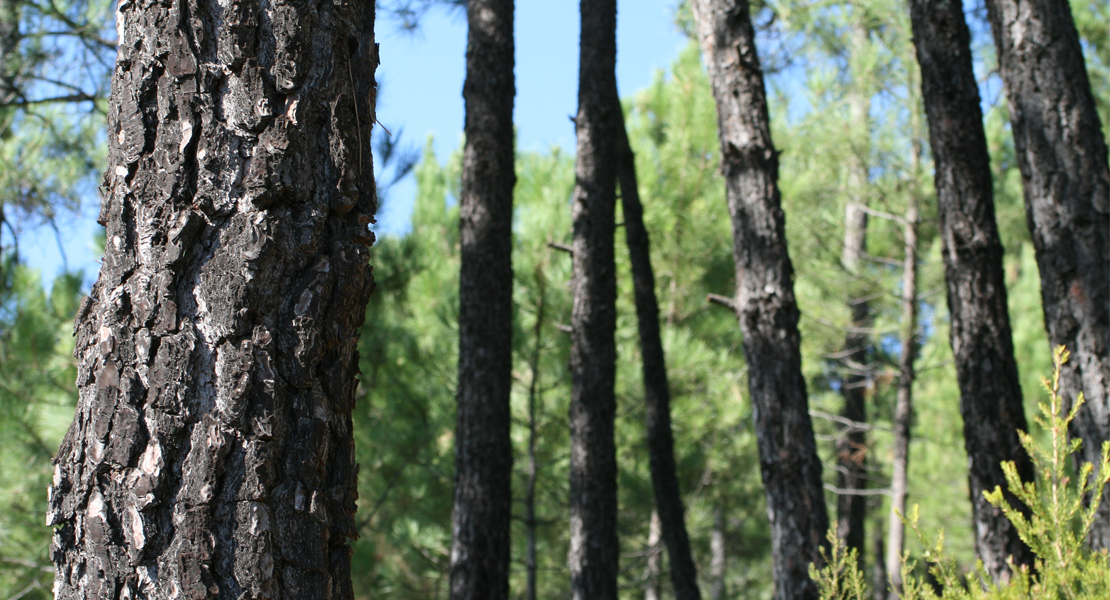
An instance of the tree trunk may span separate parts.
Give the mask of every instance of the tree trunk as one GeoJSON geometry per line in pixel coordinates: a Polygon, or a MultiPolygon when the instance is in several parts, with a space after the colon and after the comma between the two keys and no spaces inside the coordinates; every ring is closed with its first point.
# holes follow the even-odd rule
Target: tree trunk
{"type": "Polygon", "coordinates": [[[374,240],[367,228],[376,207],[370,147],[377,56],[371,4],[272,5],[194,0],[148,6],[122,2],[118,15],[121,36],[108,113],[109,157],[99,221],[108,228],[100,276],[76,318],[79,401],[76,417],[58,452],[47,521],[55,526],[56,598],[352,598],[350,538],[355,538],[356,474],[351,418],[357,379],[357,333],[373,283],[366,246],[374,240]]]}
{"type": "Polygon", "coordinates": [[[711,593],[712,600],[723,600],[727,597],[726,582],[725,578],[727,565],[726,544],[726,522],[723,509],[719,506],[715,506],[713,510],[713,525],[710,542],[711,554],[711,576],[712,580],[711,593]]]}
{"type": "MultiPolygon", "coordinates": [[[[977,555],[996,582],[1008,577],[1007,559],[1012,556],[1015,564],[1032,566],[1034,556],[1002,512],[987,502],[983,494],[999,486],[1008,490],[1000,463],[1013,460],[1023,480],[1032,480],[1033,466],[1017,435],[1027,429],[1017,365],[1014,357],[1002,260],[1003,252],[995,220],[989,157],[969,43],[970,37],[961,0],[910,0],[911,15],[916,51],[922,74],[922,91],[929,124],[930,144],[934,158],[940,232],[946,275],[948,304],[951,321],[950,340],[955,360],[969,469],[969,489],[972,503],[977,555]]],[[[1013,495],[1006,496],[1013,505],[1021,505],[1013,495]]]]}
{"type": "MultiPolygon", "coordinates": [[[[894,443],[893,472],[891,486],[891,505],[885,569],[890,579],[889,600],[897,600],[901,593],[902,583],[900,561],[904,545],[904,526],[900,518],[905,515],[905,506],[908,493],[908,472],[909,450],[913,414],[912,395],[915,372],[917,313],[917,239],[918,199],[914,191],[903,223],[904,252],[902,294],[901,355],[899,361],[899,383],[894,414],[894,443]]],[[[919,151],[915,145],[914,151],[915,174],[919,151]]]]}
{"type": "Polygon", "coordinates": [[[570,434],[571,438],[570,477],[570,544],[568,558],[571,574],[571,595],[574,600],[616,600],[619,551],[617,532],[617,471],[614,435],[615,401],[615,362],[616,286],[614,249],[616,184],[618,169],[618,142],[623,122],[619,107],[612,99],[618,96],[615,75],[616,47],[616,0],[581,0],[579,106],[576,121],[577,148],[575,189],[573,196],[573,254],[570,434]]]}
{"type": "Polygon", "coordinates": [[[749,368],[749,386],[771,531],[776,600],[818,598],[816,584],[807,576],[810,563],[822,564],[818,549],[823,546],[828,522],[819,461],[808,406],[805,381],[801,371],[800,337],[797,326],[799,315],[793,292],[793,269],[787,250],[778,184],[778,155],[772,144],[763,78],[755,45],[747,0],[695,0],[691,5],[717,106],[722,168],[732,222],[737,291],[736,309],[744,339],[744,349],[749,368]]]}
{"type": "MultiPolygon", "coordinates": [[[[871,532],[873,559],[872,582],[871,590],[873,600],[886,600],[889,586],[888,575],[885,562],[886,560],[883,529],[880,521],[876,523],[871,532]]],[[[877,506],[881,507],[881,503],[877,506]]]]}
{"type": "Polygon", "coordinates": [[[662,592],[660,576],[661,572],[662,546],[662,526],[657,509],[651,513],[648,538],[646,548],[646,562],[644,588],[645,593],[644,600],[662,600],[662,592]]]}
{"type": "Polygon", "coordinates": [[[512,456],[510,400],[512,353],[512,214],[515,179],[513,118],[514,78],[513,0],[471,0],[467,5],[468,24],[467,73],[464,90],[466,116],[460,208],[460,259],[459,351],[456,426],[456,467],[450,576],[451,600],[505,600],[509,593],[512,456]]]}
{"type": "Polygon", "coordinates": [[[540,357],[542,346],[542,331],[546,309],[546,277],[541,263],[536,270],[537,309],[533,331],[535,342],[530,364],[530,380],[528,397],[528,476],[525,494],[526,566],[527,571],[526,592],[526,600],[537,600],[537,532],[538,522],[536,514],[536,491],[539,467],[536,451],[537,435],[537,404],[539,400],[539,379],[540,357]]]}
{"type": "MultiPolygon", "coordinates": [[[[1083,391],[1086,401],[1069,429],[1073,436],[1083,441],[1080,459],[1097,465],[1101,444],[1110,438],[1110,170],[1107,152],[1078,37],[1068,3],[1062,0],[987,0],[987,7],[1009,104],[1017,159],[1023,182],[1026,212],[1041,276],[1041,289],[1046,327],[1051,346],[1066,345],[1073,357],[1064,367],[1060,394],[1069,401],[1083,391]]],[[[1087,542],[1095,549],[1110,549],[1110,494],[1106,494],[1087,542]]]]}
{"type": "MultiPolygon", "coordinates": [[[[865,210],[868,204],[866,188],[869,182],[867,158],[870,146],[870,97],[862,90],[867,74],[857,71],[852,74],[854,80],[849,92],[850,124],[855,134],[854,139],[865,138],[866,144],[853,144],[853,160],[850,160],[848,181],[853,200],[846,205],[844,246],[842,250],[842,264],[854,282],[850,287],[849,311],[851,316],[851,327],[846,336],[842,354],[845,374],[841,382],[844,401],[841,416],[853,423],[866,424],[866,393],[869,376],[867,369],[869,336],[866,332],[872,323],[867,297],[871,290],[861,281],[859,263],[866,251],[868,216],[865,210]]],[[[840,424],[837,440],[837,487],[848,492],[837,495],[837,535],[844,546],[857,550],[857,566],[862,570],[864,564],[867,497],[853,493],[867,488],[865,465],[868,447],[865,427],[840,424]]],[[[857,68],[868,43],[868,33],[862,12],[857,5],[852,18],[850,37],[851,66],[857,68]]]]}
{"type": "MultiPolygon", "coordinates": [[[[626,131],[622,124],[619,143],[620,160],[619,177],[627,243],[629,250],[639,328],[645,398],[649,460],[655,501],[670,562],[672,582],[677,600],[700,600],[696,569],[685,524],[685,513],[676,470],[670,408],[670,396],[664,352],[659,329],[659,310],[654,288],[655,282],[650,257],[650,242],[643,220],[643,209],[639,198],[635,162],[626,131]]],[[[618,108],[620,99],[613,98],[618,108]]]]}

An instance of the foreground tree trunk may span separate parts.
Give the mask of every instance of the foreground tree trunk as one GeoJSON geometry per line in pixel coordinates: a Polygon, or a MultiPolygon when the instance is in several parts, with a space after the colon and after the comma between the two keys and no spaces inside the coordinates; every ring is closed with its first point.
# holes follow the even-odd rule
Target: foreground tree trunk
{"type": "MultiPolygon", "coordinates": [[[[1003,251],[995,220],[989,157],[969,43],[970,37],[961,0],[910,0],[911,18],[917,57],[922,72],[922,90],[929,126],[929,138],[935,164],[935,182],[951,324],[950,339],[956,366],[969,467],[969,490],[972,504],[977,555],[997,582],[1009,576],[1008,557],[1013,557],[1014,564],[1032,566],[1033,555],[1002,512],[987,502],[982,493],[998,486],[1008,490],[1000,464],[1013,460],[1022,479],[1031,481],[1034,467],[1019,441],[1018,432],[1027,429],[1017,365],[1014,357],[1002,261],[1003,251]]],[[[1016,498],[1009,494],[1008,501],[1018,506],[1016,498]]]]}
{"type": "MultiPolygon", "coordinates": [[[[1096,464],[1102,443],[1110,437],[1110,170],[1108,156],[1077,33],[1068,3],[1062,0],[987,0],[987,7],[1008,99],[1018,164],[1022,175],[1027,218],[1039,267],[1046,328],[1051,346],[1065,345],[1073,355],[1062,372],[1061,395],[1070,401],[1083,391],[1086,401],[1070,426],[1071,434],[1084,442],[1079,459],[1096,464]]],[[[1110,549],[1110,493],[1105,496],[1087,542],[1095,549],[1110,549]]]]}
{"type": "Polygon", "coordinates": [[[373,5],[364,3],[298,5],[193,1],[171,4],[120,4],[120,40],[108,117],[109,160],[99,221],[108,228],[101,274],[76,318],[79,401],[75,419],[58,452],[47,521],[55,527],[56,598],[352,598],[350,563],[357,493],[351,418],[357,379],[357,333],[372,286],[367,247],[376,203],[370,149],[374,110],[373,5]]]}
{"type": "MultiPolygon", "coordinates": [[[[650,243],[643,219],[643,209],[639,197],[634,155],[622,122],[619,143],[620,160],[619,177],[627,243],[629,250],[641,347],[650,468],[657,511],[655,519],[660,520],[662,536],[668,551],[672,582],[677,600],[700,600],[696,569],[685,524],[685,513],[676,472],[670,405],[670,393],[659,323],[659,312],[653,270],[650,259],[650,243]]],[[[613,98],[618,108],[620,99],[613,98]]]]}
{"type": "Polygon", "coordinates": [[[778,155],[772,144],[764,85],[747,0],[693,0],[691,7],[717,105],[722,168],[732,222],[737,291],[736,309],[744,339],[751,398],[771,530],[776,600],[817,599],[817,585],[807,576],[810,563],[822,564],[819,552],[829,525],[804,378],[801,371],[800,338],[797,326],[799,315],[793,291],[793,268],[788,255],[777,179],[778,155]]]}
{"type": "Polygon", "coordinates": [[[616,600],[619,551],[617,532],[617,471],[614,435],[615,401],[614,391],[615,363],[616,287],[614,245],[618,144],[623,121],[616,99],[616,0],[581,0],[579,107],[575,122],[577,139],[576,182],[573,197],[573,258],[570,432],[571,436],[570,477],[570,543],[568,561],[571,573],[571,595],[574,600],[616,600]]]}
{"type": "Polygon", "coordinates": [[[466,117],[460,209],[461,266],[460,277],[459,344],[456,434],[456,466],[450,582],[452,600],[505,600],[509,593],[512,456],[510,400],[512,352],[512,214],[515,179],[513,118],[514,79],[513,0],[471,0],[467,5],[468,22],[467,75],[464,90],[466,117]]]}

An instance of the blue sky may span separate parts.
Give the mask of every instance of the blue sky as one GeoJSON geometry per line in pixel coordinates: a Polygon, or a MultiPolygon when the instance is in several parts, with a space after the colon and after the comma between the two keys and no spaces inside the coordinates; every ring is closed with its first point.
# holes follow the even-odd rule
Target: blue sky
{"type": "MultiPolygon", "coordinates": [[[[462,87],[465,74],[464,56],[466,37],[465,15],[460,11],[435,10],[425,16],[417,33],[401,32],[395,23],[383,18],[378,22],[376,36],[380,46],[378,119],[405,143],[421,148],[429,136],[434,136],[436,153],[442,160],[460,144],[463,121],[462,87]]],[[[577,111],[578,2],[567,0],[519,0],[516,9],[516,67],[517,89],[515,116],[520,150],[543,150],[556,145],[572,151],[575,133],[568,117],[577,111]]],[[[648,85],[657,69],[665,69],[687,42],[672,21],[677,0],[618,0],[618,84],[623,97],[648,85]]],[[[88,197],[82,216],[64,215],[59,218],[60,240],[70,269],[84,269],[87,282],[94,280],[98,267],[91,250],[99,199],[88,197]]],[[[26,232],[21,238],[21,252],[31,265],[40,268],[47,282],[63,268],[63,256],[53,229],[43,228],[26,232]]],[[[390,191],[389,201],[378,217],[378,231],[386,234],[407,232],[415,188],[411,176],[390,191]]],[[[386,134],[380,129],[375,129],[374,136],[386,134]]]]}

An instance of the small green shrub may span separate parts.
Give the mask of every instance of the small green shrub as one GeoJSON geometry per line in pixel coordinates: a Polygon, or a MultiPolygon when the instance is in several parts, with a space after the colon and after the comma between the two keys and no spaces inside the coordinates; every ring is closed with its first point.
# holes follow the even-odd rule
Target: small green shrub
{"type": "MultiPolygon", "coordinates": [[[[932,543],[919,527],[917,505],[902,519],[925,548],[922,556],[928,571],[940,585],[939,592],[917,574],[917,563],[906,554],[902,558],[903,600],[1006,600],[1029,599],[1104,600],[1110,598],[1110,555],[1105,551],[1093,552],[1082,543],[1096,516],[1096,509],[1110,480],[1110,441],[1104,442],[1098,468],[1084,462],[1075,478],[1068,475],[1068,462],[1079,449],[1081,441],[1068,438],[1068,426],[1084,401],[1082,394],[1077,397],[1070,411],[1065,414],[1059,392],[1060,367],[1068,360],[1068,351],[1062,345],[1053,352],[1054,370],[1052,380],[1041,378],[1048,393],[1048,402],[1039,404],[1041,413],[1034,421],[1049,435],[1048,447],[1042,447],[1027,433],[1019,432],[1020,440],[1035,464],[1035,481],[1022,483],[1012,462],[1002,463],[1007,485],[1013,495],[1030,508],[1028,516],[1009,504],[999,488],[984,494],[990,503],[1002,510],[1037,557],[1032,572],[1027,567],[1014,568],[1009,581],[998,583],[991,580],[980,564],[970,573],[961,575],[955,561],[945,555],[943,530],[932,543]]],[[[821,570],[812,565],[809,572],[819,587],[822,600],[867,600],[871,596],[857,565],[855,550],[844,549],[833,532],[829,532],[830,550],[822,555],[826,564],[821,570]]]]}

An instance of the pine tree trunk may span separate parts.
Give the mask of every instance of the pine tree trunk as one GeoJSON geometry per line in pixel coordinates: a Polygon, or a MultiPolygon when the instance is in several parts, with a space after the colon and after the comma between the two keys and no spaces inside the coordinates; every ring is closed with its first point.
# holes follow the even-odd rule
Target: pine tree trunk
{"type": "Polygon", "coordinates": [[[711,556],[711,577],[712,581],[710,597],[714,600],[724,600],[727,596],[726,582],[725,578],[727,565],[726,544],[726,522],[723,509],[719,506],[715,506],[713,510],[713,525],[710,542],[711,556]]]}
{"type": "Polygon", "coordinates": [[[644,600],[662,600],[661,572],[662,554],[662,526],[658,511],[652,511],[649,526],[649,534],[646,547],[646,562],[644,588],[644,600]]]}
{"type": "MultiPolygon", "coordinates": [[[[908,484],[909,448],[913,415],[913,384],[916,376],[914,364],[916,356],[917,302],[917,238],[918,200],[914,192],[903,223],[904,258],[903,263],[901,338],[901,355],[899,359],[899,383],[894,414],[894,450],[891,489],[891,505],[885,570],[890,578],[889,599],[896,600],[900,597],[902,584],[900,559],[904,548],[904,526],[901,520],[905,513],[908,484]]],[[[915,146],[914,153],[915,173],[919,150],[915,146]]]]}
{"type": "MultiPolygon", "coordinates": [[[[977,555],[996,582],[1008,576],[1007,559],[1012,556],[1015,564],[1032,566],[1033,555],[1001,511],[987,502],[982,493],[998,486],[1008,489],[1001,467],[1003,461],[1014,461],[1023,480],[1032,480],[1032,463],[1020,444],[1017,432],[1027,430],[1018,371],[1013,349],[1002,260],[1003,252],[995,220],[989,157],[969,43],[970,37],[961,0],[910,0],[911,17],[934,161],[940,232],[946,276],[948,305],[951,320],[950,339],[956,366],[969,467],[969,490],[972,504],[977,555]]],[[[1011,504],[1020,505],[1015,496],[1007,495],[1011,504]]]]}
{"type": "MultiPolygon", "coordinates": [[[[655,501],[670,562],[672,582],[677,600],[700,600],[701,595],[697,583],[697,570],[693,559],[685,523],[685,513],[676,472],[670,405],[670,393],[659,323],[659,309],[654,287],[655,283],[650,257],[650,243],[643,219],[643,209],[639,198],[635,162],[626,131],[622,124],[619,143],[620,160],[619,177],[627,243],[629,250],[639,330],[645,398],[649,460],[655,501]]],[[[619,98],[613,98],[614,102],[619,106],[619,98]]]]}
{"type": "MultiPolygon", "coordinates": [[[[859,263],[866,252],[868,216],[866,212],[868,201],[866,190],[869,182],[867,158],[870,146],[870,98],[862,89],[867,74],[855,71],[853,85],[849,92],[850,117],[855,139],[864,138],[867,144],[854,144],[848,177],[850,192],[855,198],[846,206],[844,246],[842,250],[842,264],[854,281],[849,288],[851,295],[848,306],[851,317],[851,328],[846,336],[842,355],[846,373],[842,380],[842,395],[844,399],[841,416],[859,426],[840,425],[837,440],[837,487],[847,492],[837,496],[837,535],[845,547],[857,550],[858,566],[862,571],[865,554],[867,497],[854,493],[867,487],[865,463],[867,457],[866,408],[866,394],[868,379],[868,330],[872,325],[868,286],[861,284],[859,263]]],[[[853,12],[850,36],[850,50],[854,59],[851,66],[856,67],[866,48],[868,37],[863,11],[856,7],[853,12]]]]}
{"type": "Polygon", "coordinates": [[[568,558],[571,574],[571,595],[573,600],[616,600],[619,551],[617,532],[617,471],[614,435],[615,401],[615,364],[616,286],[614,249],[616,185],[618,172],[618,141],[623,123],[620,109],[612,99],[618,96],[615,75],[616,47],[616,0],[581,0],[579,107],[575,123],[577,139],[576,182],[573,198],[573,293],[571,364],[572,383],[570,413],[571,452],[570,463],[570,545],[568,558]]]}
{"type": "MultiPolygon", "coordinates": [[[[1108,156],[1077,33],[1067,1],[1062,0],[987,0],[987,7],[1007,94],[1018,164],[1022,175],[1027,218],[1041,276],[1041,291],[1048,339],[1053,346],[1066,345],[1072,356],[1062,372],[1061,395],[1070,402],[1082,391],[1086,401],[1069,429],[1073,436],[1083,440],[1081,460],[1096,464],[1102,443],[1110,438],[1110,170],[1108,156]]],[[[1106,494],[1087,542],[1095,549],[1110,549],[1110,494],[1106,494]]]]}
{"type": "Polygon", "coordinates": [[[464,89],[466,116],[460,210],[461,266],[460,276],[459,347],[456,432],[456,468],[450,577],[451,600],[505,600],[509,593],[512,456],[510,401],[512,353],[512,214],[515,179],[513,118],[514,80],[513,0],[471,0],[467,5],[469,31],[466,57],[467,73],[464,89]]]}
{"type": "MultiPolygon", "coordinates": [[[[839,424],[836,442],[837,458],[837,488],[842,491],[837,498],[837,535],[846,548],[855,549],[858,553],[858,566],[863,569],[865,544],[866,496],[853,493],[867,488],[865,465],[867,453],[866,421],[867,351],[869,336],[866,332],[871,324],[869,303],[865,298],[853,297],[848,301],[851,323],[841,354],[846,373],[841,383],[844,402],[840,416],[852,424],[839,424]]],[[[859,204],[849,203],[846,208],[845,223],[845,242],[841,260],[851,277],[859,276],[858,262],[866,249],[867,214],[859,204]]],[[[852,286],[857,291],[862,286],[852,286]]]]}
{"type": "Polygon", "coordinates": [[[376,207],[370,147],[376,58],[372,4],[269,5],[194,0],[148,6],[122,2],[118,14],[121,36],[108,113],[109,158],[99,222],[108,228],[101,274],[76,318],[79,400],[76,417],[58,452],[47,521],[55,526],[56,598],[352,598],[350,563],[357,493],[351,418],[357,379],[357,333],[373,283],[366,246],[374,240],[367,228],[376,207]]]}
{"type": "Polygon", "coordinates": [[[798,308],[793,294],[793,270],[787,249],[778,183],[778,155],[772,144],[763,78],[755,45],[747,0],[695,0],[691,6],[717,104],[722,168],[732,223],[737,290],[737,313],[743,333],[751,399],[771,531],[776,600],[817,599],[817,587],[808,576],[809,564],[822,562],[818,550],[823,544],[829,523],[801,363],[798,308]]]}

